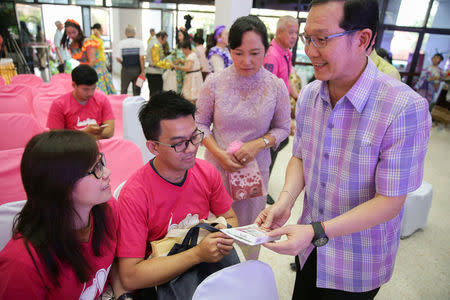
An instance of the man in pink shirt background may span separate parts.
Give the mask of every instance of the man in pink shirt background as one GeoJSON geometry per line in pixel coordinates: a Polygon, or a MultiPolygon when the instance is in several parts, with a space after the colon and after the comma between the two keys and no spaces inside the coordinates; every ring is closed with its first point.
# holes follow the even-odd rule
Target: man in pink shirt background
{"type": "MultiPolygon", "coordinates": [[[[264,59],[264,67],[285,82],[286,86],[291,97],[292,97],[297,101],[298,95],[296,88],[290,86],[289,76],[293,69],[292,62],[292,53],[290,50],[295,44],[297,40],[299,25],[297,19],[291,16],[283,16],[278,20],[277,25],[276,36],[271,42],[268,50],[264,59]]],[[[271,172],[279,151],[283,149],[288,143],[288,137],[283,141],[282,141],[277,149],[271,148],[271,159],[270,172],[271,172]]],[[[273,204],[274,202],[273,198],[268,193],[267,202],[269,204],[273,204]]]]}
{"type": "Polygon", "coordinates": [[[54,101],[51,106],[48,117],[47,126],[50,129],[70,129],[83,131],[92,135],[99,139],[106,139],[112,137],[114,133],[114,115],[112,111],[111,105],[106,95],[96,91],[96,83],[98,80],[97,72],[91,67],[87,65],[80,65],[72,71],[72,81],[73,91],[63,95],[54,101]]]}

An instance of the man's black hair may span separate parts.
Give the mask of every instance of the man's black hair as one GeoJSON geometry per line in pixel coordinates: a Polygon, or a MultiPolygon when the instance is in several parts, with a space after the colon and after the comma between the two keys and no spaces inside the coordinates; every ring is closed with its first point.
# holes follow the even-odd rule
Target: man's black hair
{"type": "Polygon", "coordinates": [[[309,7],[310,9],[316,5],[325,4],[331,2],[344,2],[343,13],[343,18],[340,22],[339,26],[347,31],[352,30],[361,30],[367,28],[372,31],[372,36],[367,49],[369,49],[372,44],[374,39],[377,32],[379,21],[379,8],[377,0],[312,0],[309,7]]]}
{"type": "Polygon", "coordinates": [[[160,133],[160,124],[161,120],[171,120],[191,115],[194,119],[195,117],[196,106],[180,95],[172,91],[167,91],[155,95],[151,97],[150,101],[149,101],[143,105],[139,113],[139,119],[145,136],[147,140],[158,140],[160,133]]]}
{"type": "Polygon", "coordinates": [[[95,84],[98,80],[98,76],[96,71],[91,67],[87,65],[82,64],[73,69],[71,74],[72,78],[72,81],[77,85],[91,85],[95,84]]]}

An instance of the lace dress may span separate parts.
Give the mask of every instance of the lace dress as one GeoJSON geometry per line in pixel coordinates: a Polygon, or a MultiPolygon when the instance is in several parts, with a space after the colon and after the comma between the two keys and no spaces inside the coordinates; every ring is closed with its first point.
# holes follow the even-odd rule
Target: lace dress
{"type": "MultiPolygon", "coordinates": [[[[288,136],[290,131],[290,113],[289,96],[284,82],[262,67],[255,75],[248,77],[240,76],[233,65],[220,72],[209,75],[202,87],[197,103],[196,123],[199,129],[205,132],[205,136],[212,134],[220,148],[226,149],[231,142],[238,140],[245,142],[260,138],[268,132],[276,138],[276,146],[288,136]],[[213,124],[213,128],[210,132],[210,124],[213,124]]],[[[253,223],[259,213],[264,209],[266,202],[266,195],[263,196],[234,202],[232,206],[238,218],[240,226],[247,225],[253,223]]],[[[263,180],[263,185],[266,193],[269,179],[269,168],[271,161],[269,148],[258,153],[256,158],[263,180]]],[[[224,184],[229,193],[229,186],[226,172],[212,154],[206,149],[205,159],[213,164],[220,172],[224,184]]]]}
{"type": "Polygon", "coordinates": [[[198,58],[196,53],[192,51],[185,60],[193,62],[193,66],[191,71],[186,72],[183,85],[182,92],[183,96],[190,101],[194,101],[198,99],[199,92],[203,81],[201,70],[200,62],[198,58]]]}

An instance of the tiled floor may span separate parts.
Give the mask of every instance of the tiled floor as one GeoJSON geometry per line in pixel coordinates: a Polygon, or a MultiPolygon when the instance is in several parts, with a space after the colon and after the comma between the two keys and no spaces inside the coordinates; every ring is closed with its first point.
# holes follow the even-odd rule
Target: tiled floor
{"type": "MultiPolygon", "coordinates": [[[[425,164],[424,179],[433,185],[433,201],[429,214],[427,226],[406,239],[400,241],[400,244],[393,276],[390,281],[381,288],[376,298],[378,300],[404,299],[413,300],[425,299],[442,300],[450,299],[450,216],[450,203],[449,199],[450,189],[450,127],[433,126],[431,133],[428,151],[425,164]]],[[[289,264],[295,259],[291,256],[279,255],[263,247],[259,259],[269,264],[274,271],[280,300],[287,300],[291,298],[295,274],[290,268],[289,264]]],[[[285,169],[291,154],[292,138],[290,144],[279,153],[269,184],[269,192],[275,198],[280,193],[284,181],[285,169]]],[[[300,215],[302,204],[302,193],[298,199],[293,209],[288,224],[295,224],[300,215]]],[[[148,100],[148,87],[144,85],[141,95],[148,100]]],[[[200,148],[198,157],[203,158],[204,148],[200,148]]]]}

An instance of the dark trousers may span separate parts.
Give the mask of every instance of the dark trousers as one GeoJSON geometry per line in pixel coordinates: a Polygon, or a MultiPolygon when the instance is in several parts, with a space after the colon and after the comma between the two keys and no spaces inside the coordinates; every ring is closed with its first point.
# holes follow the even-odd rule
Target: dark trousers
{"type": "Polygon", "coordinates": [[[162,91],[163,85],[163,83],[162,74],[149,74],[147,73],[146,75],[150,92],[150,97],[162,91]]]}
{"type": "Polygon", "coordinates": [[[140,87],[136,86],[136,81],[141,72],[140,66],[130,67],[123,67],[122,65],[121,76],[121,94],[127,94],[128,87],[130,83],[132,84],[133,94],[133,96],[139,96],[141,91],[140,87]]]}
{"type": "Polygon", "coordinates": [[[59,73],[64,73],[65,71],[65,62],[61,63],[63,64],[59,64],[57,68],[59,73]]]}
{"type": "Polygon", "coordinates": [[[300,299],[305,300],[311,299],[316,300],[373,300],[379,290],[379,288],[370,291],[358,293],[344,291],[331,289],[319,288],[316,287],[317,270],[317,249],[315,248],[309,256],[302,270],[301,271],[298,256],[295,259],[297,267],[297,271],[292,300],[300,299]]]}

